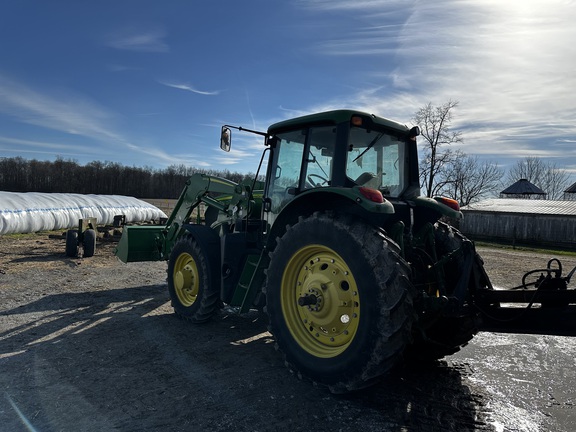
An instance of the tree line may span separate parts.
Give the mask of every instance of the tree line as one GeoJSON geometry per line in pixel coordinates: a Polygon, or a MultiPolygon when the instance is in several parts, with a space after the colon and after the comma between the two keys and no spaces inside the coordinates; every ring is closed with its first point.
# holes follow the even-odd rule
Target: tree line
{"type": "MultiPolygon", "coordinates": [[[[518,161],[505,174],[497,162],[482,160],[475,156],[468,155],[458,148],[454,149],[450,145],[463,143],[462,132],[451,130],[454,109],[459,105],[457,101],[450,101],[438,106],[429,103],[417,111],[411,121],[421,128],[420,147],[420,176],[422,193],[427,196],[443,195],[457,200],[462,207],[490,196],[498,196],[500,191],[521,179],[526,179],[545,191],[548,199],[560,199],[568,184],[569,176],[567,171],[536,157],[527,157],[518,161]]],[[[245,174],[226,170],[209,170],[181,165],[173,165],[160,170],[149,167],[128,167],[118,163],[94,161],[82,166],[74,160],[57,157],[54,162],[33,160],[27,160],[21,157],[0,158],[0,190],[16,192],[48,192],[117,195],[125,195],[140,198],[178,198],[187,179],[196,172],[226,178],[237,183],[254,177],[254,173],[245,174]]]]}
{"type": "Polygon", "coordinates": [[[251,173],[246,174],[224,170],[210,170],[180,165],[172,165],[164,169],[154,169],[150,167],[131,167],[113,162],[106,162],[94,161],[81,166],[77,161],[59,157],[54,161],[27,160],[21,157],[0,158],[0,190],[14,192],[78,193],[83,194],[123,195],[141,198],[163,198],[174,199],[178,198],[188,178],[195,173],[201,173],[226,178],[238,183],[244,180],[253,178],[255,174],[251,173]]]}

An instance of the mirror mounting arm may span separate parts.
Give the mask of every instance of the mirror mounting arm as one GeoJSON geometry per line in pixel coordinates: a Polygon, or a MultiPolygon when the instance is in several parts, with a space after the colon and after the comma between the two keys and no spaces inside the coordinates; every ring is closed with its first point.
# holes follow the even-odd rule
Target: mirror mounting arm
{"type": "Polygon", "coordinates": [[[221,135],[220,146],[223,151],[229,152],[231,148],[231,143],[232,139],[231,128],[236,129],[240,131],[244,131],[252,133],[258,135],[266,137],[266,145],[269,145],[269,141],[271,137],[268,133],[231,125],[223,125],[221,131],[221,135]]]}
{"type": "Polygon", "coordinates": [[[240,131],[244,131],[267,137],[269,135],[265,132],[263,132],[244,128],[240,126],[224,125],[223,128],[231,128],[236,129],[240,131]]]}

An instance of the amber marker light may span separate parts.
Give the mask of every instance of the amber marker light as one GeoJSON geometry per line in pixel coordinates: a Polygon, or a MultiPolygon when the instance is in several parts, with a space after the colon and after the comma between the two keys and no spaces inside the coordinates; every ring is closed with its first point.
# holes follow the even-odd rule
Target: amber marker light
{"type": "Polygon", "coordinates": [[[458,201],[455,200],[450,198],[442,197],[435,197],[436,200],[441,203],[451,208],[456,211],[460,211],[460,207],[458,201]]]}
{"type": "Polygon", "coordinates": [[[379,190],[366,187],[360,187],[359,190],[362,195],[369,200],[376,203],[383,203],[384,201],[382,193],[379,190]]]}
{"type": "Polygon", "coordinates": [[[361,126],[362,124],[362,118],[357,116],[354,116],[351,118],[351,122],[353,126],[361,126]]]}

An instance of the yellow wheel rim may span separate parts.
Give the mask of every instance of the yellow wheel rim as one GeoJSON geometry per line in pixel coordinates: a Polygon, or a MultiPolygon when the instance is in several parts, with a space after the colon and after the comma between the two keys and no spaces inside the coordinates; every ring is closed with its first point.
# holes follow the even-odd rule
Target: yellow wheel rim
{"type": "Polygon", "coordinates": [[[282,278],[281,295],[282,310],[288,329],[300,347],[313,356],[324,358],[335,357],[347,349],[358,331],[360,314],[360,298],[356,282],[347,264],[335,251],[323,245],[309,245],[297,251],[288,262],[282,278]]]}
{"type": "Polygon", "coordinates": [[[187,253],[183,253],[178,256],[175,262],[173,273],[173,280],[175,292],[180,302],[183,306],[188,307],[196,302],[199,292],[199,283],[200,283],[197,265],[195,261],[191,255],[187,253]]]}

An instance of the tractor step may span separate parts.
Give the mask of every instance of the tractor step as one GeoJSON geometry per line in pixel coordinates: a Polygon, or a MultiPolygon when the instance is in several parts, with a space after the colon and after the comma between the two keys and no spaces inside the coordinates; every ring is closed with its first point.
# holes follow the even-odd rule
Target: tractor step
{"type": "Polygon", "coordinates": [[[263,281],[258,279],[263,279],[262,274],[264,273],[258,271],[262,260],[262,254],[249,254],[246,258],[245,264],[231,302],[232,305],[241,305],[240,313],[245,313],[249,311],[263,281]]]}

